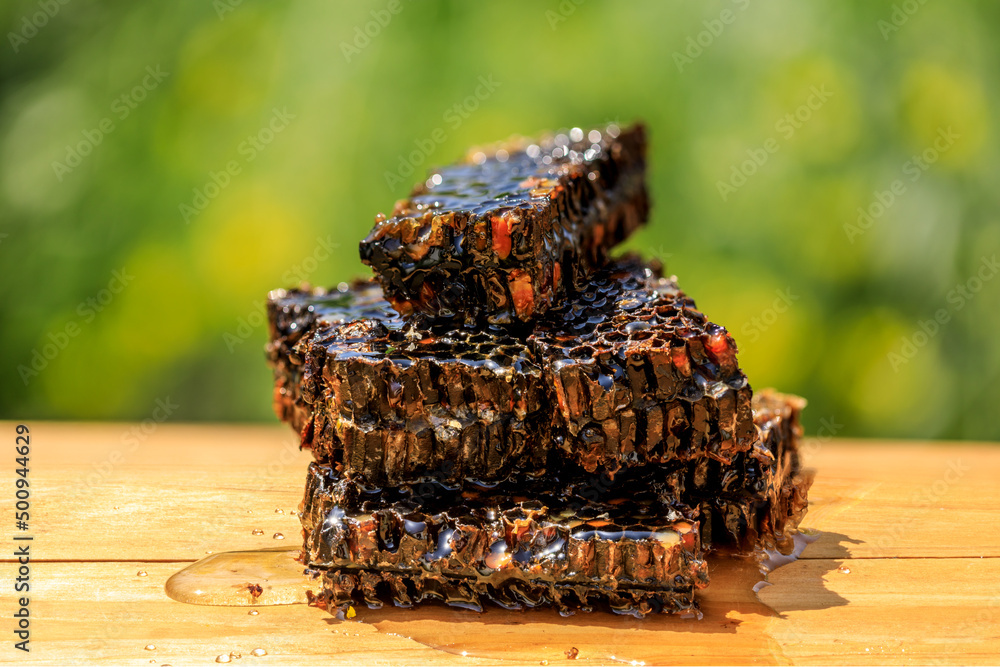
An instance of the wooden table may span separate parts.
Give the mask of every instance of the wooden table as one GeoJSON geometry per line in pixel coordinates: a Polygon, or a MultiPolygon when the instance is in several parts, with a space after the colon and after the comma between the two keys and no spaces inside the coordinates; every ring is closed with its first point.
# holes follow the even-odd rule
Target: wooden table
{"type": "MultiPolygon", "coordinates": [[[[997,445],[810,440],[806,445],[808,464],[819,470],[805,526],[823,532],[798,561],[773,572],[757,603],[747,585],[717,577],[703,598],[704,620],[659,617],[643,619],[584,613],[565,619],[550,611],[472,613],[434,606],[415,610],[360,610],[353,621],[337,621],[323,611],[303,605],[262,607],[254,617],[245,608],[193,606],[168,599],[163,589],[167,577],[208,552],[273,547],[276,531],[297,539],[298,521],[291,513],[300,500],[308,454],[297,451],[291,432],[280,426],[148,425],[36,423],[32,426],[32,490],[31,653],[14,651],[11,581],[18,567],[4,548],[0,663],[214,664],[216,656],[237,652],[232,664],[579,664],[762,663],[996,664],[1000,657],[1000,449],[997,445]],[[267,650],[264,658],[249,655],[255,647],[267,650]],[[571,648],[579,650],[575,661],[566,657],[571,648]]],[[[13,513],[13,463],[3,467],[2,517],[10,523],[13,513]]],[[[13,445],[14,424],[0,423],[13,445]]],[[[12,545],[10,527],[4,526],[4,541],[12,545]]]]}

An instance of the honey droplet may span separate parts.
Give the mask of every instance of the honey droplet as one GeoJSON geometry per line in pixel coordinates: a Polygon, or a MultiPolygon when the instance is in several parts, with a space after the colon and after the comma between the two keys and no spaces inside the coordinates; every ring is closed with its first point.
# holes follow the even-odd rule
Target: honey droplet
{"type": "Polygon", "coordinates": [[[258,611],[255,609],[248,611],[248,615],[254,616],[259,615],[259,611],[258,611]]]}
{"type": "Polygon", "coordinates": [[[264,535],[264,531],[260,529],[255,529],[252,531],[252,535],[256,536],[260,536],[264,535]]]}
{"type": "Polygon", "coordinates": [[[267,653],[265,649],[261,648],[256,648],[251,651],[251,655],[252,655],[256,657],[262,657],[267,655],[267,653]]]}
{"type": "Polygon", "coordinates": [[[144,647],[145,650],[150,651],[156,650],[156,646],[152,644],[149,644],[144,647]]]}
{"type": "Polygon", "coordinates": [[[307,591],[315,586],[304,573],[304,566],[296,560],[300,553],[299,549],[273,548],[254,551],[223,552],[209,556],[177,572],[166,583],[165,590],[170,599],[193,604],[224,606],[250,606],[307,603],[307,591]],[[253,592],[260,586],[259,594],[254,598],[253,592]]]}
{"type": "Polygon", "coordinates": [[[144,577],[148,576],[146,571],[141,570],[139,571],[138,571],[136,576],[140,577],[144,577]]]}
{"type": "Polygon", "coordinates": [[[549,664],[547,660],[541,660],[539,665],[546,666],[549,664]]]}
{"type": "Polygon", "coordinates": [[[851,572],[850,568],[849,568],[845,566],[840,566],[837,571],[843,574],[850,574],[851,572]]]}
{"type": "Polygon", "coordinates": [[[568,659],[573,660],[577,658],[579,654],[579,650],[575,647],[572,647],[567,651],[565,653],[568,659]]]}
{"type": "Polygon", "coordinates": [[[273,535],[273,539],[279,540],[283,540],[285,536],[281,533],[276,533],[273,535]]]}
{"type": "Polygon", "coordinates": [[[215,662],[218,663],[227,663],[231,662],[230,656],[226,654],[221,654],[216,657],[215,662]]]}
{"type": "Polygon", "coordinates": [[[231,659],[240,659],[242,658],[242,654],[236,651],[232,651],[229,655],[231,659]]]}
{"type": "Polygon", "coordinates": [[[276,514],[284,514],[284,510],[279,508],[278,508],[274,510],[276,514]]]}

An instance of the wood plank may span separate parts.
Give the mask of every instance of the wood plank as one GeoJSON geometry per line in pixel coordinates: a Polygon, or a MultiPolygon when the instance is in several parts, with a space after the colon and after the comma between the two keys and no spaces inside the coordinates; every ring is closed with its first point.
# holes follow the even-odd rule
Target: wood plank
{"type": "Polygon", "coordinates": [[[1000,489],[1000,449],[995,445],[947,443],[894,443],[834,440],[827,443],[809,439],[805,444],[806,464],[818,470],[817,480],[810,494],[810,509],[804,524],[825,533],[809,551],[812,558],[961,557],[1000,556],[1000,531],[988,528],[1000,525],[1000,489]]]}
{"type": "Polygon", "coordinates": [[[270,468],[238,465],[219,470],[179,466],[125,466],[116,472],[119,478],[94,487],[81,489],[78,472],[66,467],[34,471],[33,483],[37,494],[34,498],[33,527],[38,560],[86,560],[189,561],[201,559],[207,552],[271,547],[300,542],[301,527],[294,513],[302,499],[308,455],[296,453],[295,462],[270,468]],[[280,542],[272,538],[278,532],[286,538],[280,542]],[[253,535],[254,530],[264,531],[262,536],[253,535]]]}
{"type": "MultiPolygon", "coordinates": [[[[298,439],[289,427],[278,423],[267,425],[168,423],[50,422],[29,422],[35,446],[32,453],[34,464],[42,466],[75,466],[86,470],[88,474],[113,458],[116,451],[123,459],[122,465],[195,466],[225,466],[234,462],[233,455],[238,455],[238,461],[246,465],[266,465],[283,449],[298,450],[298,439]]],[[[0,422],[0,432],[14,432],[14,422],[0,422]]]]}
{"type": "Polygon", "coordinates": [[[32,651],[29,655],[15,650],[7,640],[0,647],[0,662],[9,664],[81,664],[147,665],[152,664],[213,664],[217,655],[239,652],[243,658],[232,663],[248,665],[303,664],[328,664],[334,654],[339,662],[358,664],[441,664],[438,653],[417,643],[378,633],[374,628],[351,622],[335,629],[329,622],[333,618],[321,610],[300,605],[261,608],[259,615],[250,616],[247,608],[198,606],[174,602],[162,591],[166,579],[181,566],[174,564],[113,563],[41,563],[34,566],[32,651]],[[249,655],[254,648],[265,648],[268,656],[259,658],[249,655]],[[145,577],[136,576],[139,569],[148,573],[145,577]],[[156,650],[145,650],[146,645],[154,645],[156,650]]]}
{"type": "MultiPolygon", "coordinates": [[[[293,513],[301,501],[310,454],[299,450],[295,436],[287,427],[160,425],[147,434],[137,427],[145,439],[134,444],[133,425],[44,423],[31,424],[33,443],[31,477],[33,491],[32,526],[37,560],[197,560],[210,551],[260,548],[281,545],[271,537],[278,532],[291,542],[299,542],[301,527],[293,513]],[[252,535],[256,528],[265,532],[263,536],[252,535]]],[[[0,511],[12,509],[12,495],[0,497],[0,511]]],[[[0,472],[1,478],[14,474],[8,470],[0,472]]]]}
{"type": "Polygon", "coordinates": [[[769,579],[775,584],[760,592],[760,598],[784,616],[770,627],[769,634],[782,647],[786,657],[795,664],[946,664],[996,664],[1000,653],[1000,558],[939,559],[865,559],[838,561],[803,560],[773,573],[769,579]]]}
{"type": "Polygon", "coordinates": [[[200,664],[211,663],[218,654],[239,651],[242,664],[425,664],[583,664],[617,664],[643,661],[647,664],[814,664],[834,662],[841,664],[989,664],[1000,654],[1000,559],[869,559],[849,562],[850,575],[837,571],[844,561],[816,559],[800,561],[772,573],[774,584],[761,595],[782,617],[751,601],[745,583],[720,578],[705,597],[703,621],[656,617],[641,620],[604,614],[581,614],[565,619],[550,611],[507,612],[494,609],[482,614],[434,606],[411,610],[359,610],[355,621],[337,621],[324,612],[302,605],[260,608],[259,616],[249,616],[247,608],[195,606],[174,602],[163,594],[163,583],[180,566],[173,564],[109,563],[45,563],[34,566],[33,653],[15,656],[9,642],[0,646],[0,661],[29,663],[200,664]],[[250,658],[253,648],[267,649],[267,658],[250,658]],[[569,662],[564,652],[577,647],[579,658],[569,662]],[[149,573],[147,577],[136,577],[139,566],[149,573]]]}

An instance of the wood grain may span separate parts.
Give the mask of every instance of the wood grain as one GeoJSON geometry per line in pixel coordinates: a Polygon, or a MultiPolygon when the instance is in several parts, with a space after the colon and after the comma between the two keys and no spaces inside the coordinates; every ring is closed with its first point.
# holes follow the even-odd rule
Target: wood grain
{"type": "MultiPolygon", "coordinates": [[[[243,655],[236,664],[576,664],[702,664],[725,663],[796,664],[844,663],[855,664],[996,664],[1000,652],[1000,474],[1000,449],[994,445],[810,441],[806,460],[819,471],[806,524],[824,533],[797,562],[773,572],[758,601],[744,572],[724,563],[713,564],[713,583],[701,601],[706,615],[701,622],[670,618],[636,619],[585,613],[565,619],[550,611],[470,613],[443,608],[360,610],[354,621],[336,621],[326,613],[303,605],[264,608],[254,617],[244,608],[200,607],[174,602],[163,594],[163,583],[178,569],[212,551],[273,547],[298,542],[299,528],[296,516],[309,455],[296,450],[290,431],[277,427],[160,425],[136,441],[133,425],[32,423],[33,552],[32,653],[15,652],[9,639],[0,644],[0,662],[87,664],[214,664],[215,656],[235,650],[243,655]],[[269,652],[264,658],[248,655],[258,646],[269,652]],[[577,647],[579,658],[570,662],[564,652],[577,647]]],[[[13,494],[3,494],[0,509],[9,518],[13,494]]],[[[2,615],[9,618],[12,596],[4,591],[2,615]]],[[[6,488],[12,476],[9,466],[0,475],[6,488]]],[[[0,423],[0,432],[14,432],[11,424],[0,423]]],[[[13,568],[8,555],[0,569],[13,568]]]]}

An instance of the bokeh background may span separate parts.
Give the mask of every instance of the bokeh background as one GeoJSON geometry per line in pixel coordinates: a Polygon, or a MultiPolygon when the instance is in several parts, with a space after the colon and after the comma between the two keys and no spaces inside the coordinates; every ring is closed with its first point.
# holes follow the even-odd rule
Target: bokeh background
{"type": "Polygon", "coordinates": [[[268,290],[305,280],[324,285],[367,273],[356,252],[377,211],[386,211],[433,165],[450,162],[473,144],[546,129],[645,119],[651,131],[650,177],[655,209],[649,225],[627,247],[660,258],[710,318],[728,327],[740,345],[742,364],[756,387],[773,386],[808,397],[807,430],[818,435],[982,439],[1000,440],[1000,283],[990,262],[1000,250],[997,126],[1000,3],[982,0],[644,2],[389,2],[210,0],[146,3],[106,0],[17,0],[0,8],[0,366],[0,418],[144,420],[161,403],[171,404],[170,420],[272,420],[262,304],[268,290]]]}

